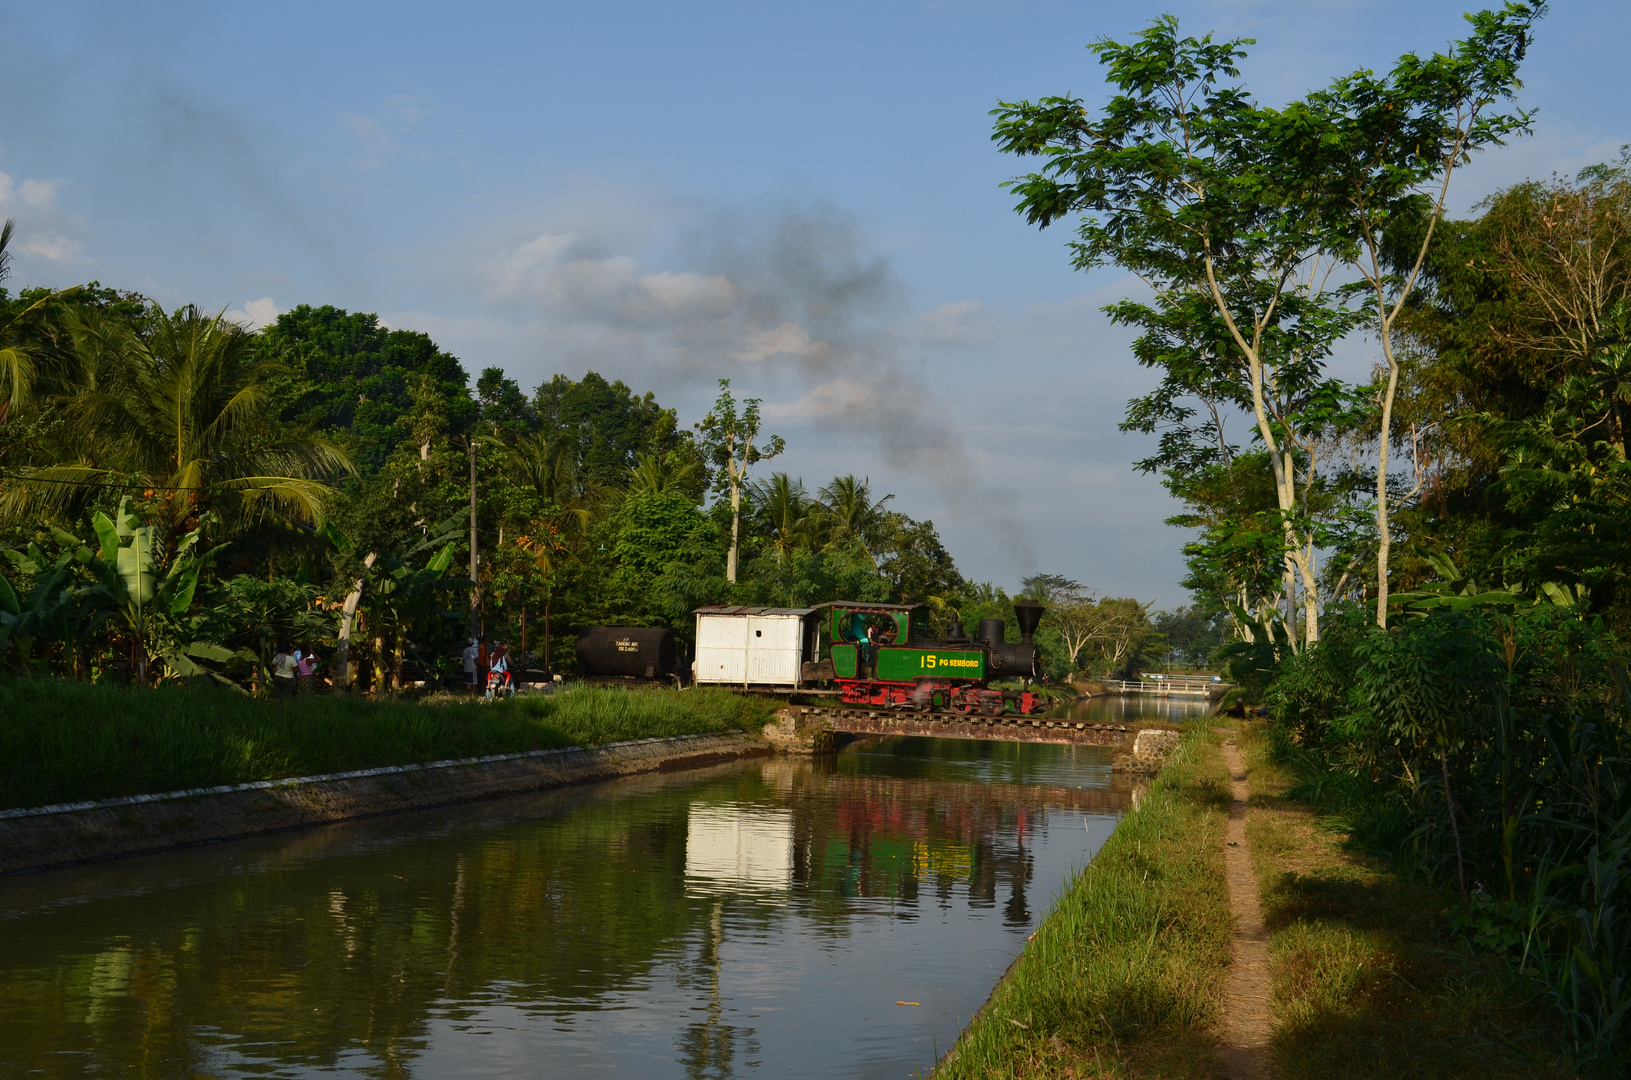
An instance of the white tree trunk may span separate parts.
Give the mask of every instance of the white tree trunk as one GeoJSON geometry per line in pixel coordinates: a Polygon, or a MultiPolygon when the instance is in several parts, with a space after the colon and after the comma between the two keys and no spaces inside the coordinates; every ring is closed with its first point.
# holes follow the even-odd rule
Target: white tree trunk
{"type": "Polygon", "coordinates": [[[370,552],[364,559],[364,575],[356,579],[344,602],[338,637],[335,671],[340,684],[336,689],[349,690],[352,680],[349,657],[352,629],[355,616],[364,588],[366,571],[374,565],[378,553],[370,552]]]}

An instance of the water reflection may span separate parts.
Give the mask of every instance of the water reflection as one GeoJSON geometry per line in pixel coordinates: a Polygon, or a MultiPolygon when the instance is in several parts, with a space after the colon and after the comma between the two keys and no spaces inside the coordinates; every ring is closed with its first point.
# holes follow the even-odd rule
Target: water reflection
{"type": "Polygon", "coordinates": [[[1163,696],[1139,694],[1115,694],[1077,700],[1051,710],[1050,716],[1078,721],[1116,723],[1150,720],[1177,723],[1208,714],[1216,704],[1203,698],[1180,696],[1163,696]]]}
{"type": "Polygon", "coordinates": [[[785,809],[730,805],[690,804],[685,849],[685,875],[688,891],[706,893],[762,890],[773,893],[783,892],[791,885],[793,866],[793,815],[785,809]]]}
{"type": "Polygon", "coordinates": [[[305,1076],[317,1073],[433,1077],[509,1074],[580,1076],[900,1075],[929,1064],[983,999],[1065,879],[1108,835],[1128,793],[1111,785],[1106,754],[1096,748],[876,739],[821,761],[761,760],[313,831],[309,833],[0,882],[0,1076],[305,1076]]]}

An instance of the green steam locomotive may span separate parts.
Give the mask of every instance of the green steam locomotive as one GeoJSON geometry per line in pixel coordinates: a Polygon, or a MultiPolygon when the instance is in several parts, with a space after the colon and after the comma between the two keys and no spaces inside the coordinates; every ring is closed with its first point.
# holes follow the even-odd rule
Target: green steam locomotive
{"type": "Polygon", "coordinates": [[[974,636],[969,638],[959,620],[953,621],[942,639],[930,636],[926,606],[867,604],[840,601],[830,605],[830,654],[834,682],[841,690],[843,703],[996,715],[1008,711],[1026,714],[1043,712],[1044,703],[1028,686],[1039,673],[1040,654],[1032,639],[1045,609],[1040,605],[1021,601],[1013,606],[1022,641],[1006,643],[1004,619],[982,619],[974,636]],[[1021,679],[1021,689],[991,688],[992,679],[1021,679]]]}

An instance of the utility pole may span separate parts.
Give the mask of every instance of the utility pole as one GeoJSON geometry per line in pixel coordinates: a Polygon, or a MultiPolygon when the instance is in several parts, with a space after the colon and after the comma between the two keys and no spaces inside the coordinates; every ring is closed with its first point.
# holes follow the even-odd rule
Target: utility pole
{"type": "Polygon", "coordinates": [[[472,582],[470,602],[469,637],[479,637],[479,615],[480,593],[477,574],[479,565],[476,454],[476,441],[473,433],[468,437],[469,479],[470,505],[469,576],[472,582]]]}

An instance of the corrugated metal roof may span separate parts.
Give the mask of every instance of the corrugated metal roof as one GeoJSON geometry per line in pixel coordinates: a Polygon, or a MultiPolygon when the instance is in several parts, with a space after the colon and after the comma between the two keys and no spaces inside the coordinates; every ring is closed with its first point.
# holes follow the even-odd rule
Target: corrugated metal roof
{"type": "Polygon", "coordinates": [[[776,615],[803,616],[816,612],[827,605],[820,605],[815,607],[801,608],[786,608],[739,606],[726,606],[702,607],[694,610],[693,614],[706,614],[732,616],[767,616],[776,615]]]}

